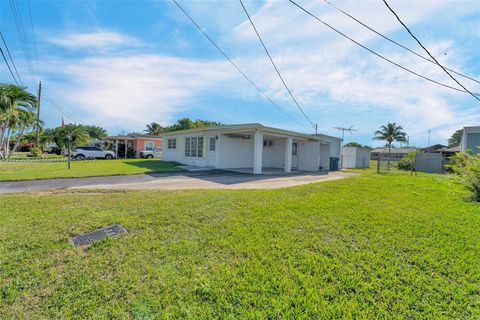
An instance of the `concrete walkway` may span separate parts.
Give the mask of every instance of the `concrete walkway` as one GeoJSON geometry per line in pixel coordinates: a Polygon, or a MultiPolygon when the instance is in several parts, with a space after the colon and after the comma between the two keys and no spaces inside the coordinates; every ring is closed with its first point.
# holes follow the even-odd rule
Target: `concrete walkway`
{"type": "Polygon", "coordinates": [[[39,191],[51,189],[80,188],[97,189],[154,190],[202,189],[272,189],[299,185],[317,182],[341,179],[357,175],[353,173],[334,172],[327,174],[319,174],[297,173],[289,175],[281,175],[275,176],[243,174],[219,170],[202,172],[158,173],[134,175],[81,178],[53,179],[28,181],[6,182],[0,182],[0,193],[9,193],[39,191]]]}
{"type": "Polygon", "coordinates": [[[317,182],[341,179],[357,175],[353,173],[334,172],[327,175],[311,174],[303,174],[272,176],[267,176],[263,175],[259,176],[244,174],[210,175],[201,177],[197,176],[180,176],[164,177],[151,181],[145,182],[109,185],[94,185],[83,188],[94,189],[111,189],[134,190],[168,190],[191,189],[273,189],[300,185],[317,182]]]}

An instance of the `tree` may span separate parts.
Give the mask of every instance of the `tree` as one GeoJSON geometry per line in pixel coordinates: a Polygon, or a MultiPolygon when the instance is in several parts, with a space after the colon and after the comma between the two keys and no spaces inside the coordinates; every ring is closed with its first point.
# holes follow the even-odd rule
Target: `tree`
{"type": "Polygon", "coordinates": [[[155,122],[151,122],[151,123],[146,125],[146,130],[143,130],[149,134],[154,135],[158,135],[162,132],[164,132],[165,128],[163,128],[160,124],[155,122]]]}
{"type": "Polygon", "coordinates": [[[372,148],[372,147],[367,145],[363,145],[359,143],[355,142],[350,142],[346,144],[345,143],[344,147],[354,147],[363,148],[371,150],[372,148]]]}
{"type": "Polygon", "coordinates": [[[71,137],[71,147],[74,148],[83,144],[85,144],[91,139],[85,126],[81,125],[72,124],[68,124],[63,127],[59,127],[45,130],[45,133],[48,141],[52,141],[59,147],[63,150],[67,149],[69,141],[69,134],[71,137]]]}
{"type": "Polygon", "coordinates": [[[37,100],[34,95],[26,91],[24,87],[17,86],[12,84],[0,84],[0,158],[6,158],[10,155],[9,148],[11,135],[18,130],[23,131],[28,127],[32,125],[35,120],[35,111],[37,107],[37,100]]]}
{"type": "Polygon", "coordinates": [[[93,125],[84,125],[84,128],[92,140],[102,140],[107,136],[107,132],[104,128],[93,125]]]}
{"type": "Polygon", "coordinates": [[[184,118],[177,120],[177,122],[169,126],[163,127],[159,124],[154,122],[147,124],[145,132],[152,134],[159,134],[162,132],[168,132],[182,130],[197,128],[216,126],[223,125],[219,122],[198,119],[194,121],[189,118],[184,118]]]}
{"type": "Polygon", "coordinates": [[[463,129],[458,129],[460,130],[456,130],[448,140],[448,146],[451,147],[455,147],[460,145],[461,140],[463,133],[463,129]]]}
{"type": "Polygon", "coordinates": [[[377,140],[386,141],[388,150],[389,157],[393,141],[402,142],[407,142],[406,134],[403,130],[402,126],[398,125],[394,122],[395,123],[389,123],[380,127],[380,130],[375,131],[375,137],[372,139],[377,140]]]}
{"type": "MultiPolygon", "coordinates": [[[[21,112],[19,115],[18,121],[17,121],[15,129],[16,129],[15,142],[14,146],[12,149],[12,153],[14,153],[17,149],[24,135],[26,129],[32,129],[36,127],[36,115],[32,112],[21,112]]],[[[39,125],[43,125],[43,121],[39,121],[39,125]]]]}

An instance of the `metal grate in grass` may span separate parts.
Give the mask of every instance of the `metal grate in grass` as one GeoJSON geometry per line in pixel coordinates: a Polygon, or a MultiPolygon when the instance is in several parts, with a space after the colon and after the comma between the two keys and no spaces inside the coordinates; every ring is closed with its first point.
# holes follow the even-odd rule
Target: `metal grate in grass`
{"type": "Polygon", "coordinates": [[[118,224],[108,226],[91,232],[80,235],[70,238],[70,241],[74,247],[76,247],[90,244],[94,242],[102,239],[108,237],[112,237],[127,233],[127,230],[122,226],[118,224]]]}

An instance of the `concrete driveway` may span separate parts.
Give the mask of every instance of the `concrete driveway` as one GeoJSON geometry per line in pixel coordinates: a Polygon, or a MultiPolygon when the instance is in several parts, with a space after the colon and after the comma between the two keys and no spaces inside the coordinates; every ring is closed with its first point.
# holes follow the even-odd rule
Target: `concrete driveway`
{"type": "Polygon", "coordinates": [[[138,175],[80,178],[56,179],[10,182],[0,182],[0,193],[7,193],[37,191],[52,189],[62,189],[71,188],[94,189],[151,190],[207,189],[272,189],[295,186],[310,183],[342,179],[356,175],[355,173],[333,172],[326,174],[318,174],[298,173],[286,175],[256,175],[237,173],[218,170],[204,172],[143,174],[138,175]]]}

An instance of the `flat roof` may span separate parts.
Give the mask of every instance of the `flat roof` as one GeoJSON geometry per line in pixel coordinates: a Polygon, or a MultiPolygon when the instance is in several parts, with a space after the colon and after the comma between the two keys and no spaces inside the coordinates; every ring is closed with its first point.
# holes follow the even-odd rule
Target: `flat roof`
{"type": "Polygon", "coordinates": [[[308,140],[312,140],[323,141],[321,135],[318,136],[301,133],[282,129],[265,126],[261,124],[257,123],[249,123],[245,124],[240,124],[226,125],[207,127],[197,128],[182,130],[167,132],[161,134],[164,136],[171,136],[187,134],[199,132],[218,131],[232,133],[251,131],[258,130],[265,132],[270,132],[270,133],[287,135],[291,136],[298,137],[308,140]]]}
{"type": "Polygon", "coordinates": [[[139,134],[128,134],[128,135],[108,136],[103,140],[127,140],[146,139],[160,140],[163,138],[162,137],[157,135],[139,134]]]}

